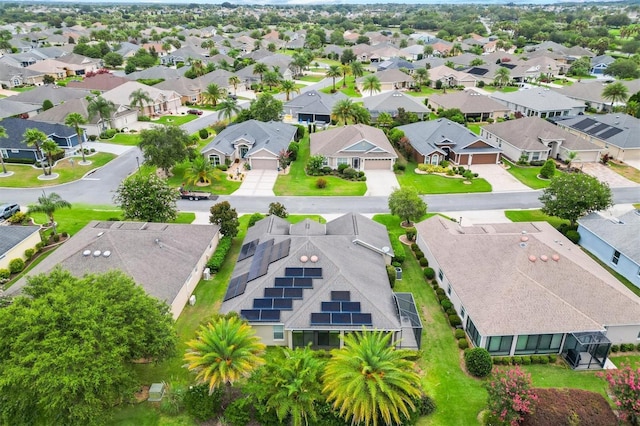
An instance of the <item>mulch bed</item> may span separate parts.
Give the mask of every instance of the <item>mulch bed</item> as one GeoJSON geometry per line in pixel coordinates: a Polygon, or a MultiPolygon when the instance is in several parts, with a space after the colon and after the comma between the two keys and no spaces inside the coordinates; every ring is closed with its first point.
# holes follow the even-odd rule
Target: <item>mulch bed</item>
{"type": "Polygon", "coordinates": [[[538,400],[533,414],[526,416],[520,426],[532,426],[549,425],[558,426],[578,424],[582,426],[594,426],[615,425],[619,422],[605,398],[600,394],[583,390],[562,388],[563,389],[553,388],[545,389],[536,387],[535,391],[538,396],[538,400]],[[579,419],[579,423],[574,421],[579,419]]]}

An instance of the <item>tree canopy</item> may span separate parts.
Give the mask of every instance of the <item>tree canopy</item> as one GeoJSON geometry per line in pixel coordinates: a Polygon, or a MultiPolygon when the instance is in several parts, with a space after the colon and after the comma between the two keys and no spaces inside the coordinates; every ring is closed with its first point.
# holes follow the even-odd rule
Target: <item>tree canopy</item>
{"type": "Polygon", "coordinates": [[[189,136],[185,131],[176,126],[161,126],[143,130],[141,131],[139,144],[144,156],[145,162],[162,169],[168,175],[171,168],[178,162],[182,161],[188,157],[188,147],[191,143],[189,136]]]}
{"type": "Polygon", "coordinates": [[[123,210],[125,219],[152,222],[166,222],[174,220],[177,216],[177,212],[176,201],[179,197],[178,192],[155,174],[144,176],[137,174],[124,180],[117,189],[114,200],[120,207],[123,210]]]}
{"type": "Polygon", "coordinates": [[[1,423],[6,424],[46,424],[91,425],[103,423],[110,407],[132,397],[137,385],[130,362],[142,358],[160,361],[173,355],[177,339],[168,305],[150,296],[128,276],[116,270],[99,275],[87,275],[82,278],[73,277],[69,272],[56,269],[49,274],[30,277],[23,291],[27,297],[19,296],[8,307],[0,309],[0,405],[1,423]]]}
{"type": "Polygon", "coordinates": [[[410,224],[413,220],[417,220],[427,212],[427,205],[420,197],[415,189],[411,188],[401,188],[399,189],[395,189],[390,195],[388,201],[389,209],[393,215],[399,216],[405,224],[410,224]]]}
{"type": "Polygon", "coordinates": [[[220,226],[220,231],[224,236],[235,237],[238,233],[239,222],[237,213],[235,209],[231,207],[230,203],[227,200],[213,205],[210,209],[210,223],[220,226]]]}

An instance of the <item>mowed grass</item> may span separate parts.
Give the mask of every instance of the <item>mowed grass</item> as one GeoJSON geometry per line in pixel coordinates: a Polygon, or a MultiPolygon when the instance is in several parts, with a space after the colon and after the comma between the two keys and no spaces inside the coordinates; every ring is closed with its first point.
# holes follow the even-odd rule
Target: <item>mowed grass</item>
{"type": "Polygon", "coordinates": [[[530,210],[505,210],[505,216],[513,222],[530,222],[543,221],[547,222],[553,226],[553,227],[557,228],[563,223],[568,225],[570,221],[553,216],[549,216],[545,214],[539,209],[532,209],[530,210]]]}
{"type": "Polygon", "coordinates": [[[417,165],[415,162],[408,162],[404,173],[398,174],[397,178],[401,187],[406,188],[412,187],[416,189],[419,194],[431,194],[464,193],[491,192],[492,188],[490,184],[483,178],[475,178],[469,183],[465,183],[465,179],[458,177],[448,177],[432,174],[419,174],[415,172],[417,165]]]}
{"type": "Polygon", "coordinates": [[[322,76],[316,75],[311,75],[307,74],[309,75],[304,75],[297,78],[296,80],[298,80],[308,82],[318,82],[324,79],[326,77],[322,76]]]}
{"type": "Polygon", "coordinates": [[[290,165],[290,169],[288,175],[279,175],[274,186],[274,193],[278,196],[360,196],[365,194],[367,188],[365,182],[359,182],[349,181],[333,176],[308,176],[304,170],[310,154],[309,137],[307,134],[299,143],[299,149],[297,160],[290,165]],[[319,178],[325,179],[327,183],[326,187],[322,189],[316,188],[316,183],[319,178]]]}
{"type": "Polygon", "coordinates": [[[104,165],[115,158],[116,155],[109,153],[96,153],[90,156],[86,156],[87,160],[93,162],[89,165],[80,165],[81,157],[73,157],[73,165],[69,157],[58,161],[52,169],[52,173],[57,173],[60,177],[50,180],[38,180],[37,177],[43,174],[42,168],[37,168],[30,165],[6,164],[7,171],[14,171],[13,175],[8,177],[0,178],[0,187],[21,188],[25,188],[46,187],[69,182],[80,179],[88,172],[104,165]]]}
{"type": "MultiPolygon", "coordinates": [[[[525,185],[533,189],[542,189],[548,187],[550,183],[550,179],[540,179],[538,176],[540,172],[541,166],[519,166],[507,160],[503,159],[503,161],[510,167],[506,170],[513,176],[525,185]]],[[[556,174],[561,172],[556,171],[556,174]]]]}
{"type": "Polygon", "coordinates": [[[607,163],[611,169],[620,175],[636,183],[640,183],[640,170],[625,164],[618,163],[618,162],[611,161],[607,163]]]}
{"type": "MultiPolygon", "coordinates": [[[[218,195],[226,195],[230,194],[239,188],[242,182],[238,181],[232,181],[226,178],[228,177],[227,172],[216,169],[214,174],[215,178],[210,185],[204,186],[187,186],[187,188],[196,191],[209,192],[218,195]]],[[[190,162],[186,161],[185,162],[178,164],[171,169],[173,175],[167,179],[167,183],[171,186],[178,188],[185,182],[184,176],[189,166],[190,162]]],[[[146,164],[141,166],[140,170],[137,173],[144,175],[149,175],[156,172],[157,168],[146,164]]]]}
{"type": "Polygon", "coordinates": [[[156,120],[152,120],[152,124],[168,125],[177,126],[187,123],[194,120],[199,117],[197,115],[189,114],[183,115],[167,115],[163,116],[156,120]]]}
{"type": "Polygon", "coordinates": [[[113,138],[109,139],[99,139],[98,142],[109,143],[118,145],[133,146],[139,146],[140,137],[139,133],[117,133],[113,138]]]}

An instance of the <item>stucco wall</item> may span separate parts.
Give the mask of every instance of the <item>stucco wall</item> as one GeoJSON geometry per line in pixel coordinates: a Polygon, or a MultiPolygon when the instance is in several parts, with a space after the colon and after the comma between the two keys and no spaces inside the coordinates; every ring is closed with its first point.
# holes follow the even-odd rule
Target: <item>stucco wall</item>
{"type": "Polygon", "coordinates": [[[614,344],[631,343],[640,344],[640,325],[629,325],[627,326],[611,326],[607,327],[606,337],[614,344]]]}
{"type": "Polygon", "coordinates": [[[31,248],[35,248],[36,244],[40,242],[41,240],[39,232],[35,232],[20,243],[6,253],[4,257],[0,258],[0,269],[7,269],[10,261],[16,258],[20,258],[26,260],[24,253],[27,249],[31,248]]]}

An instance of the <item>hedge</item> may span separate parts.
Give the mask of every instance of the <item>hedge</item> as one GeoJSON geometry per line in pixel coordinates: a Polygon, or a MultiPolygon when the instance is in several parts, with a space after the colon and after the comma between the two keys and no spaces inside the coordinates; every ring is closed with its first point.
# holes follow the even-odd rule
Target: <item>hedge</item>
{"type": "Polygon", "coordinates": [[[228,236],[223,236],[220,240],[214,253],[207,263],[207,267],[209,267],[212,274],[217,273],[220,269],[225,260],[227,254],[232,244],[232,238],[228,236]]]}
{"type": "Polygon", "coordinates": [[[483,348],[475,348],[465,351],[464,357],[465,363],[467,371],[474,376],[479,377],[485,377],[491,373],[493,364],[492,359],[488,351],[483,348]]]}
{"type": "Polygon", "coordinates": [[[397,262],[402,264],[405,260],[406,258],[404,249],[404,245],[399,241],[399,239],[392,236],[391,241],[393,251],[394,253],[394,257],[392,261],[397,262]]]}

